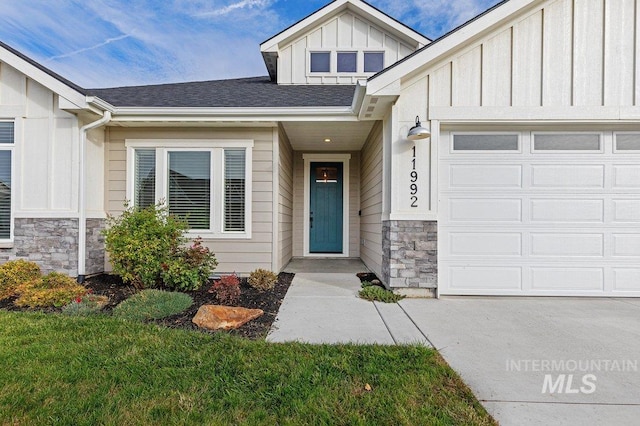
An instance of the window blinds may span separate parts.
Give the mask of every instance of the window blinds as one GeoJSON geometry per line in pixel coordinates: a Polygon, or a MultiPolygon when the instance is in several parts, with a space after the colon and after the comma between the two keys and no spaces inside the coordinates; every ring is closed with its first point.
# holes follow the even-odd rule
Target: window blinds
{"type": "Polygon", "coordinates": [[[200,152],[175,151],[168,153],[169,173],[168,198],[169,212],[187,220],[190,229],[201,229],[206,230],[210,229],[211,207],[211,152],[200,152]]]}
{"type": "Polygon", "coordinates": [[[224,151],[225,172],[224,211],[224,231],[245,231],[245,150],[229,150],[224,151]]]}
{"type": "Polygon", "coordinates": [[[14,143],[14,122],[0,122],[0,144],[10,144],[14,143]]]}
{"type": "Polygon", "coordinates": [[[155,173],[156,154],[155,149],[139,149],[135,151],[135,184],[134,204],[136,207],[145,208],[155,203],[155,182],[156,178],[155,173]]]}
{"type": "Polygon", "coordinates": [[[11,230],[11,151],[7,150],[0,150],[0,239],[9,239],[11,230]]]}

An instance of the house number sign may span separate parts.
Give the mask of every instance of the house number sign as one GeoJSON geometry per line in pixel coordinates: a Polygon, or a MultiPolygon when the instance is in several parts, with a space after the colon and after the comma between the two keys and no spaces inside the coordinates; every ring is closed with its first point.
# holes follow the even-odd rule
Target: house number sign
{"type": "Polygon", "coordinates": [[[418,173],[416,169],[416,148],[415,143],[412,149],[411,167],[410,176],[410,202],[411,200],[410,207],[413,208],[418,208],[418,173]]]}

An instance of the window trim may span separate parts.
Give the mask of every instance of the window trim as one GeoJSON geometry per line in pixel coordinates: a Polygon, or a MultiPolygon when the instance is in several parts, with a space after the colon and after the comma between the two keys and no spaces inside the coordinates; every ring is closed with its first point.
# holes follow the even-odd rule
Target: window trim
{"type": "Polygon", "coordinates": [[[383,56],[383,70],[387,67],[386,62],[387,55],[385,50],[381,48],[364,48],[345,47],[341,48],[306,48],[306,77],[325,77],[329,76],[342,77],[368,77],[377,73],[375,72],[364,72],[364,53],[381,53],[383,56]],[[337,67],[337,53],[356,53],[356,72],[338,72],[337,67]],[[311,53],[329,53],[330,57],[329,72],[311,72],[311,53]]]}
{"type": "Polygon", "coordinates": [[[190,152],[197,151],[210,152],[211,158],[211,217],[209,230],[188,230],[187,234],[191,239],[200,236],[207,239],[250,239],[252,235],[252,154],[254,140],[190,139],[126,139],[125,144],[127,153],[126,166],[126,198],[132,204],[135,191],[135,149],[156,149],[156,170],[161,172],[156,174],[156,200],[167,200],[168,182],[168,153],[177,151],[190,152]],[[224,149],[245,149],[245,203],[244,218],[245,222],[244,231],[224,231],[224,149]]]}
{"type": "Polygon", "coordinates": [[[505,131],[461,131],[454,131],[450,133],[449,150],[449,154],[459,156],[469,154],[487,154],[491,153],[508,154],[523,154],[523,141],[521,132],[505,131]],[[516,136],[518,147],[516,150],[455,150],[454,145],[455,135],[468,136],[516,136]]]}
{"type": "Polygon", "coordinates": [[[6,151],[10,151],[11,170],[10,171],[11,180],[10,209],[10,227],[9,238],[0,238],[0,248],[12,248],[14,241],[14,234],[16,190],[16,166],[15,162],[16,156],[15,152],[16,144],[16,136],[18,133],[18,125],[16,119],[4,118],[0,118],[0,122],[13,123],[13,143],[0,144],[0,150],[6,151]]]}
{"type": "Polygon", "coordinates": [[[598,153],[603,154],[605,145],[604,132],[600,131],[533,131],[531,134],[530,153],[538,155],[545,154],[571,154],[575,155],[586,154],[593,154],[598,153]],[[535,135],[598,135],[599,149],[595,150],[577,149],[561,150],[563,149],[554,150],[536,149],[535,140],[535,135]]]}

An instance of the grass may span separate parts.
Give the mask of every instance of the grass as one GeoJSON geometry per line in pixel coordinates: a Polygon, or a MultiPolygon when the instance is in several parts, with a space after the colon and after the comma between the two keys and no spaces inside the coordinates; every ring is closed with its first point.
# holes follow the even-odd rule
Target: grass
{"type": "Polygon", "coordinates": [[[222,334],[214,336],[103,317],[73,317],[49,314],[0,312],[0,358],[4,364],[0,371],[0,424],[66,424],[83,425],[106,424],[247,424],[264,425],[333,424],[337,425],[368,424],[410,425],[421,424],[495,424],[456,375],[434,350],[416,346],[383,346],[272,344],[241,339],[222,334]]]}
{"type": "Polygon", "coordinates": [[[360,298],[370,301],[375,301],[387,303],[396,303],[404,298],[404,296],[395,294],[391,291],[375,285],[374,285],[366,281],[362,283],[362,290],[360,290],[358,294],[360,298]]]}
{"type": "Polygon", "coordinates": [[[120,303],[113,311],[113,316],[119,318],[135,321],[141,321],[164,318],[182,312],[191,306],[193,300],[189,295],[178,292],[170,292],[153,289],[147,289],[137,293],[120,303]]]}

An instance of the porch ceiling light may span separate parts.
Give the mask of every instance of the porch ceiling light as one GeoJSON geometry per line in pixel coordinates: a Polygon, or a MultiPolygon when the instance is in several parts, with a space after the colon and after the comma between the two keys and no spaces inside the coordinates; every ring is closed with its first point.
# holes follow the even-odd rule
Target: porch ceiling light
{"type": "Polygon", "coordinates": [[[409,130],[408,134],[407,139],[412,140],[418,140],[428,138],[431,136],[430,131],[426,128],[422,126],[418,116],[416,116],[416,124],[409,130]]]}

